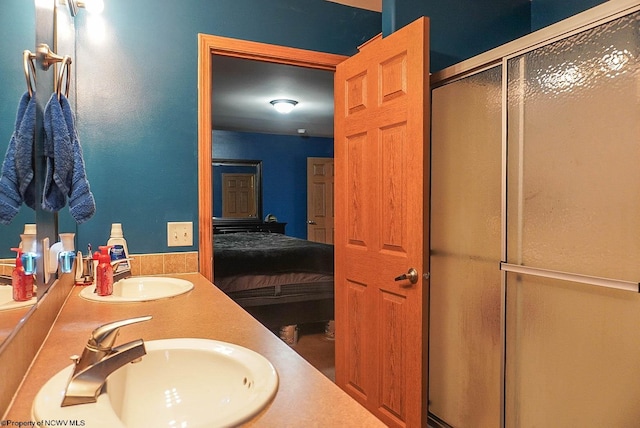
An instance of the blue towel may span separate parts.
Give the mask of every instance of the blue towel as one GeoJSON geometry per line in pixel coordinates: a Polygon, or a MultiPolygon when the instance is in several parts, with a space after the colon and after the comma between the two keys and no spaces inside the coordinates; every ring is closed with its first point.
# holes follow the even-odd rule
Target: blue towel
{"type": "Polygon", "coordinates": [[[82,151],[75,127],[74,119],[70,104],[63,94],[58,101],[58,95],[54,93],[46,105],[44,113],[44,125],[45,131],[44,154],[46,158],[46,167],[42,205],[45,210],[56,212],[62,209],[66,204],[67,196],[69,200],[69,210],[73,218],[79,223],[85,222],[95,214],[96,209],[94,196],[92,195],[86,175],[82,151]]]}
{"type": "Polygon", "coordinates": [[[21,98],[16,117],[15,129],[5,155],[0,176],[0,223],[9,224],[19,210],[23,202],[35,210],[35,188],[33,166],[33,149],[35,126],[35,93],[32,97],[26,92],[21,98]]]}

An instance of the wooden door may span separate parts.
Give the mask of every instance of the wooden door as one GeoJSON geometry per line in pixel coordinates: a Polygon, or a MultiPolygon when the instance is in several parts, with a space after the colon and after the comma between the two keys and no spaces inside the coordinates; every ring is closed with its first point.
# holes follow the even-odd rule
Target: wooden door
{"type": "Polygon", "coordinates": [[[226,218],[257,218],[255,191],[255,174],[227,173],[221,174],[222,185],[224,190],[222,196],[222,215],[226,218]]]}
{"type": "Polygon", "coordinates": [[[314,158],[307,158],[307,239],[311,241],[327,243],[333,244],[334,240],[334,205],[333,201],[334,193],[334,158],[314,158]]]}
{"type": "Polygon", "coordinates": [[[358,54],[338,65],[335,78],[335,106],[336,226],[335,230],[336,382],[389,426],[427,427],[428,361],[428,322],[429,122],[428,19],[421,18],[385,38],[378,37],[361,47],[358,54]],[[410,269],[415,269],[414,275],[406,275],[410,269]]]}

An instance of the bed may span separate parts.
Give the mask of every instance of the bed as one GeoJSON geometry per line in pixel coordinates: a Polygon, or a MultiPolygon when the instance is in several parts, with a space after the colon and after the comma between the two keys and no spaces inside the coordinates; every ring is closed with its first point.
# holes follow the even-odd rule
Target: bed
{"type": "Polygon", "coordinates": [[[334,307],[333,246],[292,237],[283,234],[253,230],[248,231],[237,228],[231,233],[214,233],[214,284],[267,327],[274,330],[286,325],[325,322],[334,318],[334,307]]]}

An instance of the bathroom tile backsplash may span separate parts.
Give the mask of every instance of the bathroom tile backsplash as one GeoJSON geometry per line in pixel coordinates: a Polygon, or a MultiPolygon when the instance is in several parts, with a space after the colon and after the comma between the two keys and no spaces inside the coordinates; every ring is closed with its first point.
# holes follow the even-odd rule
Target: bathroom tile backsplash
{"type": "MultiPolygon", "coordinates": [[[[131,254],[132,259],[131,266],[133,275],[152,275],[169,274],[198,272],[198,252],[178,252],[174,253],[138,254],[131,254]]],[[[5,259],[0,261],[0,274],[5,275],[11,275],[12,267],[3,264],[12,265],[16,259],[5,259]]]]}
{"type": "Polygon", "coordinates": [[[198,252],[179,252],[175,253],[165,253],[151,254],[131,255],[133,258],[131,265],[133,275],[149,275],[164,274],[189,273],[198,271],[198,252]]]}

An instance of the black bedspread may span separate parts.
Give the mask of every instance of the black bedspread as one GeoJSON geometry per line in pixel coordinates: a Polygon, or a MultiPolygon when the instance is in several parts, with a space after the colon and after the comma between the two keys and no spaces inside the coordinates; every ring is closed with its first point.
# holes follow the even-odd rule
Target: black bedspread
{"type": "Polygon", "coordinates": [[[242,274],[271,274],[287,272],[307,272],[333,274],[334,262],[333,258],[334,254],[333,245],[314,242],[274,233],[252,232],[237,232],[239,233],[219,234],[214,234],[214,278],[242,274]]]}

